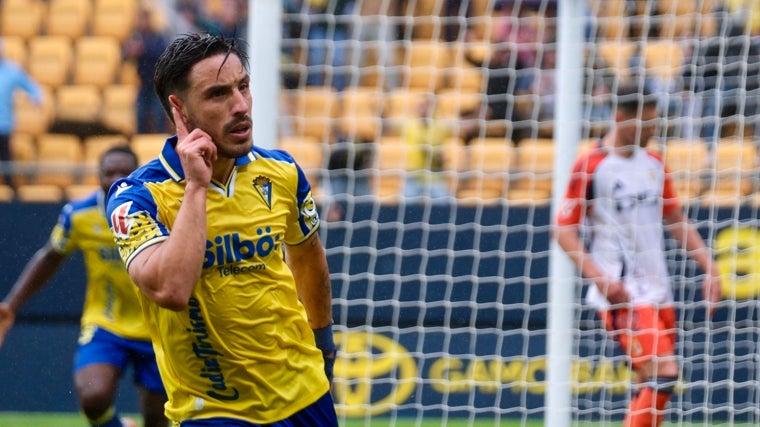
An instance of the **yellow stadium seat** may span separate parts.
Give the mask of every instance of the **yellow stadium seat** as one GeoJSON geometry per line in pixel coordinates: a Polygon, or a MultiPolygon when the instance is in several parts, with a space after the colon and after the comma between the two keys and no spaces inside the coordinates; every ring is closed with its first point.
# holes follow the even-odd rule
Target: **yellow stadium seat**
{"type": "Polygon", "coordinates": [[[88,31],[92,10],[91,0],[49,0],[46,28],[46,34],[51,35],[61,35],[76,39],[83,36],[88,31]]]}
{"type": "Polygon", "coordinates": [[[670,81],[678,77],[682,74],[682,67],[684,60],[684,54],[682,46],[678,41],[672,40],[657,40],[645,44],[643,48],[644,64],[647,74],[657,76],[664,81],[670,81]]]}
{"type": "Polygon", "coordinates": [[[758,153],[757,148],[752,140],[745,140],[730,138],[723,138],[716,142],[712,163],[712,176],[709,184],[700,199],[702,203],[721,206],[726,205],[734,205],[745,196],[757,191],[754,179],[757,175],[758,163],[758,153]]]}
{"type": "Polygon", "coordinates": [[[15,190],[11,186],[3,184],[4,185],[0,185],[0,202],[1,202],[5,203],[13,201],[15,198],[15,190]]]}
{"type": "Polygon", "coordinates": [[[43,87],[43,98],[41,104],[39,105],[32,101],[26,93],[21,91],[14,92],[15,132],[31,134],[36,136],[48,131],[54,119],[55,106],[52,92],[47,87],[43,87]]]}
{"type": "Polygon", "coordinates": [[[93,85],[66,85],[58,88],[55,95],[55,101],[56,119],[60,120],[82,122],[89,122],[94,123],[100,121],[102,110],[102,98],[101,93],[97,87],[93,85]]]}
{"type": "Polygon", "coordinates": [[[438,41],[414,41],[403,50],[403,59],[402,63],[404,72],[403,85],[404,87],[421,89],[433,92],[443,87],[445,80],[445,72],[446,68],[451,66],[452,62],[452,53],[446,44],[438,41]]]}
{"type": "Polygon", "coordinates": [[[340,93],[340,105],[338,119],[338,130],[343,137],[353,141],[374,141],[381,136],[382,122],[383,96],[379,91],[374,88],[360,87],[347,88],[340,93]]]}
{"type": "Polygon", "coordinates": [[[17,200],[27,203],[54,203],[61,202],[64,198],[64,193],[62,188],[58,185],[42,184],[30,184],[28,185],[22,185],[17,188],[16,193],[17,200]]]}
{"type": "Polygon", "coordinates": [[[419,90],[410,90],[403,88],[393,90],[386,96],[385,103],[383,110],[383,133],[389,136],[398,135],[403,125],[411,118],[418,116],[418,108],[421,103],[426,97],[426,92],[419,90]]]}
{"type": "Polygon", "coordinates": [[[98,36],[109,36],[114,37],[120,41],[124,41],[131,33],[134,27],[135,20],[139,9],[139,5],[137,0],[94,0],[93,16],[92,21],[92,34],[98,36]]]}
{"type": "Polygon", "coordinates": [[[62,188],[76,183],[82,164],[82,142],[78,136],[66,134],[44,134],[39,136],[37,141],[38,149],[38,169],[35,182],[36,184],[55,185],[62,188]]]}
{"type": "Polygon", "coordinates": [[[509,186],[511,166],[514,160],[514,148],[511,141],[503,138],[476,138],[469,145],[464,147],[464,154],[461,158],[459,165],[461,179],[457,193],[458,198],[466,203],[479,202],[495,203],[504,200],[509,186]]]}
{"type": "Polygon", "coordinates": [[[376,161],[377,169],[374,181],[374,194],[384,203],[398,203],[404,195],[404,183],[407,172],[407,164],[406,166],[407,153],[409,148],[406,143],[397,137],[383,137],[378,144],[376,152],[377,162],[376,161]]]}
{"type": "Polygon", "coordinates": [[[0,28],[3,36],[19,36],[28,39],[36,36],[40,34],[45,14],[45,2],[38,0],[3,0],[0,4],[0,28]]]}
{"type": "Polygon", "coordinates": [[[127,135],[131,135],[135,134],[137,129],[136,116],[136,104],[138,88],[134,85],[124,84],[116,84],[114,85],[109,85],[103,88],[103,110],[102,119],[104,124],[108,127],[119,131],[127,135]]]}
{"type": "Polygon", "coordinates": [[[36,170],[37,158],[38,159],[36,141],[33,135],[21,133],[14,133],[10,139],[10,144],[11,158],[13,162],[13,179],[16,185],[26,184],[31,183],[36,170]]]}
{"type": "Polygon", "coordinates": [[[27,68],[27,59],[28,55],[26,41],[23,37],[17,36],[4,36],[0,41],[6,58],[14,62],[23,68],[27,68]]]}
{"type": "Polygon", "coordinates": [[[119,76],[118,73],[120,67],[122,54],[121,46],[115,38],[107,36],[90,36],[77,39],[74,46],[75,64],[73,75],[73,84],[81,84],[94,85],[100,88],[115,83],[119,76]]]}
{"type": "Polygon", "coordinates": [[[28,70],[31,76],[39,83],[50,86],[54,88],[65,84],[69,81],[73,58],[73,48],[71,39],[65,36],[38,36],[30,39],[28,43],[28,70]]]}
{"type": "Polygon", "coordinates": [[[690,203],[695,200],[701,193],[703,189],[703,181],[707,172],[708,162],[708,150],[705,142],[698,139],[694,140],[684,139],[672,139],[667,141],[662,151],[664,161],[679,197],[685,203],[690,203]]]}
{"type": "Polygon", "coordinates": [[[159,156],[166,140],[169,135],[158,133],[156,134],[137,134],[133,135],[130,142],[130,146],[137,156],[140,166],[159,156]]]}
{"type": "Polygon", "coordinates": [[[333,130],[337,116],[338,108],[338,100],[336,92],[333,88],[325,86],[326,87],[308,87],[302,90],[296,91],[293,95],[295,99],[293,103],[293,120],[296,135],[305,136],[312,136],[317,138],[321,141],[331,141],[333,138],[333,130]]]}
{"type": "Polygon", "coordinates": [[[606,67],[612,69],[618,78],[624,80],[630,77],[631,73],[631,60],[636,53],[637,47],[633,41],[625,40],[607,40],[600,42],[597,46],[597,53],[602,59],[606,67]]]}
{"type": "Polygon", "coordinates": [[[551,197],[554,163],[554,154],[555,150],[554,141],[548,138],[524,139],[516,148],[516,161],[513,167],[515,174],[515,182],[511,189],[511,197],[517,198],[517,196],[523,197],[528,195],[528,199],[547,202],[551,197]]]}

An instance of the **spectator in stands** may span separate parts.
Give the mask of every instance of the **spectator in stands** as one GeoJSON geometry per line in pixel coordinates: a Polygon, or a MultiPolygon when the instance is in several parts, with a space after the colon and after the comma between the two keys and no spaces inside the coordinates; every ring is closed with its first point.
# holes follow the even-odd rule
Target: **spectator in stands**
{"type": "Polygon", "coordinates": [[[172,20],[172,26],[175,36],[186,34],[197,33],[205,31],[207,30],[200,18],[200,13],[197,6],[193,0],[181,0],[176,3],[176,8],[174,17],[172,20]]]}
{"type": "Polygon", "coordinates": [[[247,40],[247,24],[248,14],[247,10],[248,2],[239,0],[224,0],[218,13],[216,16],[210,16],[208,24],[209,28],[209,32],[231,39],[235,38],[247,40]]]}
{"type": "Polygon", "coordinates": [[[531,74],[529,77],[529,84],[527,92],[531,101],[530,110],[528,112],[530,120],[538,124],[538,133],[540,137],[553,137],[553,131],[554,109],[556,90],[555,80],[556,78],[556,46],[552,43],[543,45],[541,49],[541,60],[538,66],[531,68],[531,74]]]}
{"type": "Polygon", "coordinates": [[[757,39],[749,36],[745,31],[744,22],[725,18],[720,24],[719,29],[722,36],[709,39],[700,49],[695,49],[684,69],[684,89],[695,93],[692,109],[695,114],[701,117],[702,124],[696,133],[711,146],[722,136],[723,132],[721,125],[722,119],[735,113],[750,117],[756,117],[757,107],[757,95],[750,95],[760,90],[758,79],[760,72],[760,46],[757,39]]]}
{"type": "Polygon", "coordinates": [[[13,175],[11,169],[11,162],[10,139],[14,130],[14,94],[17,88],[27,93],[36,104],[41,105],[43,98],[43,93],[40,85],[36,82],[17,64],[6,58],[3,41],[0,37],[0,170],[6,185],[14,187],[13,175]]]}
{"type": "Polygon", "coordinates": [[[123,44],[123,54],[125,59],[135,61],[140,82],[136,107],[138,133],[167,133],[167,118],[154,90],[154,82],[155,64],[158,58],[168,44],[166,36],[152,26],[151,13],[149,9],[143,9],[138,12],[134,33],[123,44]]]}
{"type": "MultiPolygon", "coordinates": [[[[491,38],[492,51],[484,57],[475,57],[472,51],[466,52],[466,59],[473,64],[485,68],[487,77],[486,89],[488,107],[486,119],[503,122],[512,127],[511,138],[516,145],[531,133],[525,117],[521,114],[524,110],[518,108],[515,97],[516,91],[521,88],[526,89],[525,81],[520,82],[519,78],[526,68],[536,66],[536,50],[538,33],[525,22],[521,22],[519,18],[530,12],[520,5],[509,1],[499,1],[495,7],[494,29],[491,38]]],[[[471,31],[468,39],[473,37],[471,31]]]]}
{"type": "Polygon", "coordinates": [[[399,78],[396,59],[394,54],[395,50],[394,42],[398,39],[398,28],[396,23],[400,10],[399,0],[358,0],[353,17],[353,31],[352,40],[358,42],[358,46],[352,49],[352,57],[351,64],[361,67],[373,67],[380,76],[382,87],[389,90],[399,86],[399,78]],[[371,63],[368,59],[372,54],[375,60],[371,63]]]}
{"type": "Polygon", "coordinates": [[[421,97],[415,116],[406,121],[401,128],[401,136],[407,147],[406,167],[407,171],[404,186],[404,197],[410,197],[427,196],[433,198],[449,197],[450,193],[444,178],[440,174],[443,170],[443,150],[445,141],[452,134],[451,127],[441,121],[434,120],[433,95],[421,97]]]}
{"type": "Polygon", "coordinates": [[[74,362],[74,382],[80,407],[92,427],[137,427],[137,423],[130,419],[121,419],[114,405],[118,390],[118,384],[130,364],[139,393],[145,427],[167,427],[168,422],[162,411],[166,398],[149,335],[141,314],[135,286],[119,256],[117,247],[108,225],[104,203],[105,194],[113,182],[130,174],[138,166],[137,156],[126,146],[115,146],[101,156],[99,169],[100,189],[84,199],[71,202],[64,207],[47,243],[30,259],[6,297],[0,304],[0,347],[14,323],[18,310],[55,275],[68,257],[79,250],[84,259],[88,280],[81,322],[79,344],[74,362]]]}
{"type": "Polygon", "coordinates": [[[639,383],[630,403],[624,426],[659,426],[679,376],[679,368],[675,352],[676,322],[673,292],[666,260],[664,234],[666,230],[696,262],[703,271],[702,295],[709,305],[708,311],[711,315],[721,297],[720,274],[700,234],[685,215],[660,157],[643,149],[655,133],[659,114],[656,99],[636,82],[620,86],[617,92],[617,107],[614,127],[603,139],[599,148],[585,151],[576,160],[556,222],[554,233],[557,242],[573,261],[582,278],[589,282],[586,302],[597,311],[603,324],[628,357],[639,383]]]}
{"type": "Polygon", "coordinates": [[[350,83],[350,73],[347,69],[347,58],[351,35],[350,16],[355,6],[355,0],[305,0],[309,18],[307,23],[308,55],[308,70],[307,85],[311,86],[330,85],[340,92],[350,83]]]}

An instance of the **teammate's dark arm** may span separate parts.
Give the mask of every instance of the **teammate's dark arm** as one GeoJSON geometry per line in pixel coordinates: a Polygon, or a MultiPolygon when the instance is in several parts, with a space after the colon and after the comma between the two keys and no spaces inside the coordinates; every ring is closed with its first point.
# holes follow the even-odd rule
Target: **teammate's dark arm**
{"type": "Polygon", "coordinates": [[[55,250],[49,242],[38,250],[27,263],[13,286],[0,305],[0,345],[2,345],[5,336],[12,326],[15,320],[15,314],[30,298],[47,284],[52,277],[56,274],[66,257],[55,250]]]}

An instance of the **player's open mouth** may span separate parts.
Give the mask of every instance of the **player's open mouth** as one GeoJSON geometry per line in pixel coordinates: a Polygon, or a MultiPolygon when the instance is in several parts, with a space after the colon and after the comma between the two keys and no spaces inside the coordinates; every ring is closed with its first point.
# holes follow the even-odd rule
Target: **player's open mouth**
{"type": "Polygon", "coordinates": [[[236,136],[241,137],[246,137],[250,135],[251,129],[251,124],[248,122],[244,122],[236,125],[230,128],[228,132],[236,136]]]}

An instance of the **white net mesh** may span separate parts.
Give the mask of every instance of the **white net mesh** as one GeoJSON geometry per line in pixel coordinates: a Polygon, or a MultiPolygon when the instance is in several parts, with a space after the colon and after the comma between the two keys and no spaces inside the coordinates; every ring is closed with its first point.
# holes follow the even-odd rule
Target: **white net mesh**
{"type": "MultiPolygon", "coordinates": [[[[551,184],[556,137],[561,130],[554,122],[556,57],[558,20],[556,0],[285,1],[280,142],[305,167],[322,202],[323,233],[331,268],[342,357],[336,366],[336,398],[341,416],[366,420],[379,417],[443,420],[451,418],[523,422],[544,417],[546,384],[547,296],[551,184]]],[[[644,76],[659,98],[664,117],[652,147],[662,152],[690,217],[715,251],[723,278],[725,299],[712,321],[705,321],[698,268],[673,244],[668,249],[680,327],[677,346],[683,373],[665,418],[675,424],[760,423],[760,396],[757,349],[758,248],[755,126],[760,54],[760,7],[741,1],[589,0],[585,24],[576,28],[585,34],[581,133],[577,139],[579,151],[605,133],[612,118],[615,89],[625,79],[644,76]]],[[[617,424],[625,413],[632,379],[624,358],[603,332],[594,313],[580,304],[582,289],[579,283],[572,349],[572,419],[585,423],[617,424]]]]}

